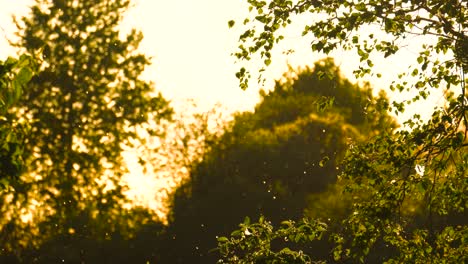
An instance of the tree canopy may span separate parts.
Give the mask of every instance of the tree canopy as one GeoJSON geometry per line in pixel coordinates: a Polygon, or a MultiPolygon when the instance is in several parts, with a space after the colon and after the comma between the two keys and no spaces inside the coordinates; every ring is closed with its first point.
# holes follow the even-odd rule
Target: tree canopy
{"type": "MultiPolygon", "coordinates": [[[[428,121],[422,121],[418,113],[405,123],[406,129],[377,134],[372,140],[350,146],[342,164],[343,170],[339,178],[346,186],[342,195],[359,199],[351,201],[349,213],[342,222],[340,229],[330,229],[326,220],[285,221],[276,229],[264,218],[257,223],[244,222],[231,236],[218,238],[222,260],[232,263],[244,263],[268,260],[273,260],[279,263],[307,263],[325,260],[313,255],[305,255],[302,250],[326,233],[335,246],[329,253],[331,261],[340,262],[426,263],[436,260],[443,263],[462,263],[467,261],[467,224],[466,219],[468,171],[467,138],[468,116],[464,74],[467,70],[467,6],[465,1],[445,1],[439,0],[417,1],[408,0],[394,1],[339,1],[335,0],[261,1],[249,0],[251,15],[243,21],[247,29],[241,36],[239,50],[235,55],[241,60],[248,60],[257,55],[263,58],[267,67],[271,61],[271,52],[275,45],[284,38],[280,29],[293,23],[293,16],[305,16],[309,18],[302,35],[312,35],[311,50],[328,54],[337,48],[355,50],[361,62],[354,72],[359,79],[374,73],[372,55],[379,54],[386,58],[398,52],[403,39],[413,36],[425,37],[412,67],[400,75],[400,79],[389,85],[389,89],[403,91],[417,91],[415,96],[392,102],[388,109],[398,114],[404,111],[406,106],[415,101],[424,99],[437,89],[444,89],[445,104],[437,108],[428,121]],[[274,246],[271,239],[279,236],[291,242],[279,248],[274,246]],[[375,26],[382,34],[361,30],[367,26],[375,26]]],[[[249,71],[243,68],[237,73],[243,89],[248,86],[249,71]]],[[[236,25],[233,20],[229,25],[236,25]]]]}
{"type": "Polygon", "coordinates": [[[219,139],[213,142],[201,161],[192,166],[190,177],[177,191],[175,195],[168,230],[167,255],[162,261],[183,263],[193,261],[206,262],[215,261],[215,254],[208,252],[216,247],[215,236],[226,235],[246,216],[256,218],[263,215],[277,223],[286,218],[300,219],[307,205],[307,195],[325,191],[330,184],[335,182],[346,147],[351,142],[359,142],[380,131],[393,130],[395,123],[384,110],[377,108],[381,104],[388,104],[386,97],[382,94],[377,97],[373,96],[370,87],[353,84],[341,75],[338,68],[330,58],[314,63],[314,66],[296,70],[290,69],[270,92],[262,92],[262,99],[253,112],[246,112],[237,114],[227,130],[219,139]],[[365,115],[366,111],[370,111],[373,115],[365,115]],[[320,76],[324,71],[328,76],[320,76]]]}
{"type": "Polygon", "coordinates": [[[4,252],[20,255],[23,248],[35,248],[52,237],[56,240],[55,259],[41,260],[46,262],[60,259],[75,258],[77,254],[85,261],[87,253],[72,245],[73,241],[93,237],[104,241],[116,232],[123,236],[141,221],[131,222],[131,214],[124,207],[126,200],[123,192],[126,188],[120,177],[127,171],[121,155],[123,146],[131,144],[130,139],[138,139],[137,127],[151,120],[156,121],[170,117],[172,111],[165,99],[155,91],[153,84],[141,79],[140,75],[149,63],[149,59],[138,51],[138,46],[143,36],[139,31],[132,30],[125,36],[119,32],[119,24],[130,2],[126,0],[90,1],[37,0],[29,16],[17,20],[19,41],[16,45],[30,53],[42,52],[42,62],[37,73],[28,84],[21,98],[8,113],[13,118],[26,119],[30,128],[24,137],[23,147],[29,156],[26,161],[27,171],[11,191],[2,193],[0,210],[3,216],[0,222],[1,234],[0,239],[4,252]]]}
{"type": "Polygon", "coordinates": [[[337,50],[354,51],[360,61],[354,70],[357,84],[345,79],[331,57],[299,69],[290,68],[270,91],[260,91],[261,100],[252,112],[236,113],[232,122],[215,125],[224,129],[211,132],[209,115],[195,115],[191,122],[172,122],[172,110],[168,101],[155,91],[153,84],[140,78],[150,59],[137,50],[143,36],[137,29],[121,33],[119,25],[131,0],[36,0],[28,16],[17,20],[20,54],[40,54],[41,59],[24,55],[0,62],[0,263],[143,263],[155,261],[161,263],[311,263],[468,263],[467,193],[468,189],[468,98],[465,87],[468,68],[467,2],[457,0],[247,0],[249,8],[244,19],[228,22],[229,27],[243,27],[238,49],[233,55],[242,66],[236,74],[242,89],[247,89],[252,71],[247,62],[261,58],[260,75],[275,60],[273,50],[289,36],[282,30],[300,23],[304,39],[310,39],[310,50],[330,56],[337,50]],[[172,175],[175,182],[183,180],[172,197],[167,227],[145,208],[130,207],[122,177],[128,171],[121,152],[128,147],[133,147],[144,169],[172,175]],[[401,52],[409,44],[416,56],[409,69],[387,64],[402,71],[386,88],[398,92],[409,92],[400,100],[388,100],[384,92],[378,93],[366,81],[368,77],[381,77],[387,72],[378,72],[376,65],[401,52]],[[389,113],[400,115],[412,103],[424,100],[435,93],[439,93],[443,101],[426,121],[416,114],[398,127],[389,113]],[[164,139],[145,141],[142,135],[173,133],[164,139]]]}

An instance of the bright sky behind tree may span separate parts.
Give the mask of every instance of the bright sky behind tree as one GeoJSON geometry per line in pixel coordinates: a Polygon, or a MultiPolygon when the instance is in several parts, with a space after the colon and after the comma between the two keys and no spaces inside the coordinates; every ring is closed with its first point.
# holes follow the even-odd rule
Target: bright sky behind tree
{"type": "MultiPolygon", "coordinates": [[[[230,54],[236,50],[238,37],[242,31],[241,27],[228,28],[227,22],[232,19],[239,23],[248,13],[245,1],[233,0],[173,0],[169,1],[135,0],[122,25],[123,31],[135,28],[142,30],[144,37],[141,46],[142,51],[153,58],[153,63],[146,71],[144,77],[155,82],[157,90],[162,92],[165,97],[172,100],[176,105],[182,103],[184,99],[194,98],[202,109],[208,109],[218,102],[231,111],[251,109],[259,100],[258,91],[261,88],[271,89],[275,79],[279,79],[290,63],[293,67],[311,65],[324,55],[311,53],[309,45],[310,40],[301,36],[302,28],[297,27],[286,30],[286,39],[273,55],[273,62],[265,74],[267,81],[263,87],[257,84],[254,77],[248,90],[244,92],[239,88],[235,73],[240,67],[230,54]],[[291,48],[296,51],[287,56],[283,53],[291,48]]],[[[29,0],[0,0],[0,59],[14,53],[14,49],[9,47],[6,37],[12,39],[16,29],[12,23],[11,14],[19,16],[28,14],[28,7],[35,1],[29,0]]],[[[379,63],[378,58],[374,59],[376,66],[384,74],[381,79],[369,78],[376,88],[385,88],[395,76],[403,71],[416,55],[411,50],[411,45],[415,45],[414,40],[408,40],[410,45],[396,56],[379,63]]],[[[347,77],[353,80],[352,69],[358,64],[358,58],[351,52],[336,51],[333,55],[347,77]]],[[[260,61],[254,61],[253,65],[260,65],[260,61]]]]}

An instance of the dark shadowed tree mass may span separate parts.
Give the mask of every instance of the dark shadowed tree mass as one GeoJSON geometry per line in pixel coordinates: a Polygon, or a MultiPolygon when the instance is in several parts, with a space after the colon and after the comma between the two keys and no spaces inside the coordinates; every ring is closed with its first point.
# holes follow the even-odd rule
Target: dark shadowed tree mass
{"type": "Polygon", "coordinates": [[[299,219],[307,205],[307,196],[312,193],[319,193],[325,191],[328,185],[335,182],[340,169],[339,165],[349,144],[359,142],[381,131],[390,131],[395,127],[395,123],[380,105],[389,105],[383,93],[375,98],[369,85],[360,86],[352,83],[343,77],[331,58],[317,62],[314,66],[296,70],[290,69],[270,92],[261,92],[262,99],[253,112],[247,112],[238,114],[227,130],[203,157],[202,161],[192,166],[189,179],[176,191],[168,231],[167,246],[162,259],[163,263],[187,263],[193,261],[199,263],[212,263],[216,261],[217,252],[208,252],[216,248],[216,236],[227,235],[246,216],[257,219],[261,214],[277,223],[281,220],[287,218],[299,219]]]}

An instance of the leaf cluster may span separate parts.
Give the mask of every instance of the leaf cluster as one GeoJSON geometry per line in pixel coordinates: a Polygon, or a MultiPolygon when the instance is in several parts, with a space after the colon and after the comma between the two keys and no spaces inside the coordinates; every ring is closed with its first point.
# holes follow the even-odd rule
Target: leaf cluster
{"type": "Polygon", "coordinates": [[[31,56],[23,55],[16,59],[10,57],[5,61],[0,61],[0,152],[0,188],[4,188],[8,186],[10,181],[18,180],[18,177],[24,168],[24,137],[27,132],[28,128],[27,124],[14,119],[8,118],[7,112],[20,98],[24,88],[31,79],[37,69],[37,65],[31,56]]]}
{"type": "MultiPolygon", "coordinates": [[[[240,60],[249,61],[255,55],[270,59],[273,46],[283,39],[280,29],[293,23],[292,16],[313,14],[309,24],[304,26],[303,36],[313,36],[312,50],[328,54],[338,48],[355,50],[360,59],[360,64],[354,72],[357,78],[362,78],[374,73],[372,55],[378,54],[386,58],[398,52],[409,38],[420,37],[424,39],[415,62],[407,72],[402,72],[389,88],[400,91],[413,91],[415,95],[400,102],[392,102],[390,109],[396,114],[404,112],[407,105],[427,97],[436,89],[445,88],[445,105],[436,109],[429,121],[422,121],[418,113],[405,123],[406,128],[394,132],[384,131],[363,144],[350,145],[342,164],[343,171],[339,178],[346,187],[343,194],[350,197],[351,206],[339,229],[330,229],[329,237],[335,246],[331,254],[336,262],[428,263],[436,259],[443,263],[462,263],[467,261],[466,217],[467,199],[467,132],[468,122],[466,93],[465,88],[467,28],[467,7],[465,2],[456,0],[400,1],[351,1],[319,0],[320,1],[249,1],[251,14],[255,19],[245,19],[246,32],[240,36],[239,51],[234,55],[240,60]],[[379,28],[380,32],[369,32],[370,26],[379,28]]],[[[249,77],[248,71],[244,68],[238,75],[242,88],[246,87],[249,77]]]]}
{"type": "Polygon", "coordinates": [[[7,110],[15,103],[19,100],[25,86],[31,79],[37,70],[37,65],[31,56],[23,55],[17,59],[10,57],[4,61],[0,61],[0,114],[5,115],[7,110]]]}
{"type": "MultiPolygon", "coordinates": [[[[309,24],[304,25],[303,36],[313,35],[311,50],[327,54],[339,48],[354,49],[360,58],[361,64],[355,71],[356,77],[364,77],[372,72],[373,63],[370,55],[376,53],[388,57],[399,51],[404,40],[416,36],[432,36],[435,41],[422,47],[418,61],[419,66],[409,70],[416,74],[428,71],[427,77],[419,83],[402,86],[420,89],[427,86],[436,87],[442,84],[457,85],[460,81],[455,73],[457,65],[466,71],[467,21],[467,7],[465,2],[456,0],[443,1],[439,0],[421,1],[400,0],[396,1],[391,0],[379,1],[374,0],[358,1],[325,0],[311,1],[307,0],[289,1],[266,1],[248,0],[250,14],[243,24],[247,29],[240,37],[239,50],[233,54],[239,61],[250,61],[254,55],[264,59],[264,65],[268,66],[271,62],[272,50],[285,37],[280,30],[294,23],[294,16],[313,16],[309,24]],[[385,33],[385,37],[378,37],[373,32],[362,34],[360,30],[368,31],[368,25],[374,25],[385,33]],[[448,54],[455,54],[454,59],[446,61],[436,61],[432,59],[437,54],[448,54]]],[[[239,79],[242,88],[246,89],[251,73],[243,66],[236,75],[239,79]]],[[[234,27],[234,20],[228,24],[234,27]]]]}
{"type": "Polygon", "coordinates": [[[311,257],[301,251],[296,251],[289,248],[292,245],[296,246],[316,240],[320,240],[327,229],[327,225],[319,221],[303,219],[298,222],[295,222],[290,220],[282,222],[278,229],[274,229],[270,222],[263,217],[259,218],[258,222],[254,223],[250,223],[250,219],[246,217],[243,223],[239,225],[239,229],[233,232],[229,238],[225,237],[218,237],[218,249],[222,257],[217,263],[302,263],[323,263],[316,261],[312,262],[311,257]]]}

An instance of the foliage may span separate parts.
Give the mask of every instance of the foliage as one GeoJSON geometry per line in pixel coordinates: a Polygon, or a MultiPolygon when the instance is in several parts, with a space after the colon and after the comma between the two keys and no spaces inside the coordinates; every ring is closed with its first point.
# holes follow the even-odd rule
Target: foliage
{"type": "MultiPolygon", "coordinates": [[[[252,56],[258,54],[263,58],[267,67],[271,61],[271,51],[277,43],[284,39],[280,29],[293,24],[293,16],[315,14],[310,24],[304,26],[303,36],[312,35],[314,39],[311,47],[313,51],[323,52],[327,54],[338,48],[355,49],[361,60],[361,64],[355,72],[356,76],[363,77],[371,72],[373,65],[370,55],[375,52],[379,53],[386,57],[396,53],[400,48],[397,44],[409,36],[429,35],[434,36],[436,40],[434,44],[423,45],[419,54],[417,66],[407,72],[419,77],[419,81],[412,85],[393,85],[397,89],[418,88],[425,94],[427,85],[438,87],[443,80],[453,85],[459,84],[460,80],[458,74],[452,71],[456,66],[460,66],[466,70],[467,42],[466,30],[468,23],[466,19],[467,5],[462,1],[454,0],[444,1],[440,0],[420,1],[412,1],[408,0],[398,1],[389,0],[381,1],[369,0],[356,2],[356,1],[321,0],[317,1],[302,0],[294,1],[266,1],[248,0],[250,6],[251,18],[247,18],[243,23],[249,27],[240,37],[239,51],[234,54],[239,60],[250,60],[252,56]],[[379,38],[372,32],[363,36],[358,30],[372,24],[380,25],[380,29],[386,33],[386,38],[379,38]],[[450,52],[454,55],[454,59],[445,61],[433,60],[436,54],[450,52]],[[257,29],[257,24],[262,25],[261,30],[257,29]]],[[[243,68],[237,74],[241,83],[241,87],[246,88],[248,84],[249,71],[243,68]]]]}
{"type": "Polygon", "coordinates": [[[29,82],[36,70],[37,66],[35,62],[30,56],[22,55],[18,60],[10,57],[5,61],[0,61],[0,140],[1,144],[0,149],[0,188],[6,188],[9,181],[17,179],[23,169],[24,163],[24,158],[25,154],[23,150],[23,145],[24,137],[27,132],[27,124],[6,118],[5,115],[8,109],[14,105],[19,99],[23,91],[23,87],[29,82]]]}
{"type": "Polygon", "coordinates": [[[254,112],[238,113],[221,137],[207,144],[208,147],[201,160],[190,167],[190,176],[176,191],[169,220],[167,248],[161,262],[183,263],[191,261],[213,263],[218,252],[207,252],[216,246],[215,235],[228,235],[245,216],[255,219],[263,215],[275,225],[287,217],[297,219],[301,217],[306,206],[308,195],[324,191],[330,183],[334,182],[340,169],[338,163],[343,157],[347,145],[354,141],[360,141],[380,130],[392,130],[394,126],[392,119],[384,112],[375,107],[377,103],[386,101],[385,96],[373,97],[369,86],[361,86],[351,83],[342,77],[332,60],[328,59],[317,62],[313,67],[289,71],[271,92],[262,92],[262,100],[255,108],[254,112]],[[318,72],[328,72],[330,77],[319,78],[318,72]],[[372,111],[373,115],[366,115],[364,111],[372,111]],[[333,101],[333,104],[323,103],[333,101]]]}
{"type": "Polygon", "coordinates": [[[43,242],[53,237],[57,238],[56,246],[80,251],[70,245],[84,237],[104,239],[113,232],[126,237],[139,223],[132,221],[131,214],[123,206],[127,202],[123,192],[126,188],[121,181],[121,177],[126,171],[121,155],[123,146],[131,143],[130,139],[137,139],[137,128],[148,121],[168,118],[171,113],[168,103],[161,95],[154,92],[154,86],[139,77],[149,62],[147,57],[137,51],[142,35],[134,29],[124,36],[117,30],[123,14],[130,4],[128,0],[94,1],[55,1],[37,0],[29,16],[17,22],[20,40],[16,45],[31,53],[42,51],[43,61],[38,73],[25,88],[22,99],[10,111],[10,117],[25,118],[31,127],[24,141],[24,149],[29,155],[27,162],[28,172],[22,175],[22,181],[14,186],[12,191],[3,194],[1,201],[0,239],[4,253],[14,253],[20,257],[23,249],[37,247],[43,242]]]}
{"type": "Polygon", "coordinates": [[[23,88],[32,78],[37,66],[33,59],[29,56],[25,55],[21,55],[19,59],[15,59],[10,57],[5,61],[0,61],[0,89],[1,87],[0,108],[1,114],[4,115],[7,109],[11,107],[12,105],[18,101],[22,93],[23,88]]]}
{"type": "MultiPolygon", "coordinates": [[[[240,229],[233,232],[230,238],[224,237],[217,238],[220,252],[224,259],[228,263],[312,263],[311,258],[301,251],[296,251],[289,249],[286,245],[276,246],[280,249],[275,250],[272,246],[273,243],[280,244],[286,243],[289,241],[302,244],[316,240],[320,240],[327,227],[325,223],[303,219],[296,223],[290,220],[282,222],[280,228],[274,230],[270,222],[261,217],[257,223],[251,224],[248,216],[241,225],[240,223],[240,229]]],[[[225,263],[221,259],[218,263],[225,263]]]]}
{"type": "Polygon", "coordinates": [[[375,98],[369,83],[358,85],[353,84],[343,76],[332,58],[326,58],[315,63],[313,68],[307,67],[296,70],[290,68],[281,81],[277,82],[273,91],[268,94],[261,92],[263,102],[256,107],[256,111],[258,127],[267,128],[292,121],[300,117],[305,117],[313,113],[321,116],[325,116],[332,113],[336,113],[343,117],[345,122],[358,128],[365,135],[376,133],[381,130],[394,129],[396,125],[393,119],[385,112],[388,105],[386,95],[382,90],[375,98]]]}
{"type": "Polygon", "coordinates": [[[371,142],[352,149],[344,162],[343,178],[353,182],[347,186],[349,194],[367,190],[372,194],[370,199],[354,205],[353,211],[342,224],[348,227],[345,231],[353,239],[346,239],[338,234],[336,254],[341,253],[348,257],[363,259],[379,240],[391,247],[397,248],[400,253],[387,260],[398,262],[417,262],[422,263],[435,259],[445,259],[452,264],[466,261],[466,236],[467,232],[466,221],[467,192],[468,158],[465,150],[468,145],[464,131],[459,131],[459,126],[463,119],[460,112],[454,113],[450,106],[445,111],[436,111],[430,121],[415,128],[412,132],[400,131],[391,135],[381,135],[371,142]],[[344,253],[341,249],[349,246],[348,252],[344,253]],[[447,232],[451,233],[451,238],[447,239],[447,232]],[[417,219],[424,218],[423,222],[417,219]]]}
{"type": "MultiPolygon", "coordinates": [[[[446,104],[436,110],[428,121],[423,122],[417,114],[405,123],[407,130],[399,130],[395,133],[383,132],[364,144],[357,144],[350,147],[343,163],[343,171],[340,177],[347,185],[343,195],[362,198],[353,202],[349,213],[342,222],[341,229],[330,231],[329,236],[336,245],[332,253],[333,261],[346,262],[428,263],[436,260],[442,263],[463,263],[467,261],[467,227],[466,218],[468,173],[467,138],[468,117],[464,75],[467,70],[467,7],[465,2],[456,0],[400,1],[341,1],[333,0],[263,1],[249,0],[252,17],[243,22],[249,28],[240,38],[239,52],[235,54],[239,60],[249,60],[255,55],[263,56],[266,67],[271,61],[271,50],[283,37],[280,29],[293,23],[292,16],[315,15],[304,28],[303,36],[313,35],[312,50],[327,53],[339,48],[354,49],[362,62],[354,72],[357,77],[364,77],[369,74],[380,74],[373,71],[372,54],[380,54],[385,58],[400,51],[402,40],[411,36],[425,36],[415,64],[407,72],[400,75],[400,80],[392,83],[389,89],[402,91],[417,90],[416,96],[407,98],[402,102],[393,102],[389,109],[398,114],[404,111],[406,105],[425,98],[436,88],[445,88],[446,104]],[[385,34],[377,36],[377,32],[362,33],[371,25],[378,25],[385,34]],[[442,55],[449,59],[441,60],[442,55]]],[[[243,89],[248,86],[249,72],[243,67],[237,75],[243,89]]],[[[219,242],[221,247],[232,246],[219,242]]],[[[265,236],[275,235],[271,232],[265,236]]]]}

